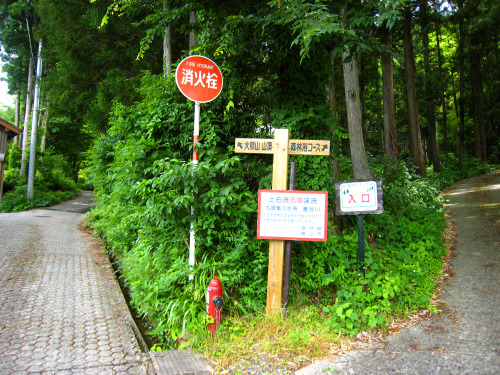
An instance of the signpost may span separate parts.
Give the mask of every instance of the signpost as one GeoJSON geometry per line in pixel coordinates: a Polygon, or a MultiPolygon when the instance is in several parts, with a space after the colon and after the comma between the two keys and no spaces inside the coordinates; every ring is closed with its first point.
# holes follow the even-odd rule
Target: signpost
{"type": "Polygon", "coordinates": [[[327,214],[328,192],[288,190],[289,191],[259,190],[258,195],[258,216],[257,239],[317,241],[327,241],[327,214]]]}
{"type": "Polygon", "coordinates": [[[212,101],[220,94],[223,86],[223,81],[221,72],[217,65],[211,60],[205,57],[197,55],[193,55],[187,57],[180,62],[176,69],[175,76],[177,85],[181,92],[189,99],[195,102],[204,103],[212,101]]]}
{"type": "MultiPolygon", "coordinates": [[[[197,55],[193,55],[187,57],[180,62],[176,69],[175,76],[177,86],[184,96],[195,102],[194,115],[193,142],[193,152],[192,159],[194,168],[198,163],[198,153],[196,148],[196,144],[199,138],[200,103],[204,103],[209,102],[217,98],[221,91],[223,86],[223,80],[221,72],[217,65],[211,60],[205,57],[197,55]]],[[[193,224],[194,218],[191,222],[189,250],[189,264],[192,268],[195,263],[195,233],[193,224]]],[[[193,208],[191,206],[191,215],[194,216],[193,208]]],[[[191,274],[189,278],[191,280],[195,277],[191,274]]]]}
{"type": "MultiPolygon", "coordinates": [[[[303,155],[329,155],[330,149],[330,141],[302,140],[289,140],[289,133],[288,129],[275,129],[274,139],[255,139],[237,138],[235,141],[235,153],[252,153],[273,154],[273,165],[272,190],[277,191],[282,191],[286,190],[288,171],[288,154],[303,155]]],[[[269,247],[269,256],[268,279],[266,311],[268,315],[279,313],[282,307],[281,305],[283,274],[284,240],[280,239],[271,239],[269,247]]]]}
{"type": "Polygon", "coordinates": [[[337,214],[342,215],[367,214],[377,214],[383,212],[382,199],[382,179],[374,179],[372,180],[364,180],[342,181],[336,182],[337,202],[337,214]]]}
{"type": "MultiPolygon", "coordinates": [[[[288,155],[329,155],[330,151],[330,141],[320,140],[311,140],[307,141],[297,140],[288,140],[288,155]]],[[[236,138],[235,143],[235,152],[240,153],[274,154],[275,152],[274,139],[258,139],[236,138]]]]}
{"type": "Polygon", "coordinates": [[[336,206],[338,215],[358,215],[358,238],[359,252],[360,272],[364,275],[364,255],[363,214],[380,214],[384,211],[383,206],[383,200],[382,179],[371,179],[367,180],[337,181],[335,185],[336,191],[336,206]]]}

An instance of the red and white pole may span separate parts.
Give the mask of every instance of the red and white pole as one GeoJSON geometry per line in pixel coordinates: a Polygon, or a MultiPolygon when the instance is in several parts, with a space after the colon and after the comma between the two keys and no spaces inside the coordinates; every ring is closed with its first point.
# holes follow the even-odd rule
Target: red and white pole
{"type": "MultiPolygon", "coordinates": [[[[177,86],[184,96],[195,102],[193,149],[193,169],[198,163],[198,154],[196,144],[199,138],[200,103],[207,103],[217,98],[221,91],[223,86],[223,79],[222,74],[218,66],[211,60],[203,56],[194,55],[187,57],[180,62],[176,68],[175,77],[177,86]]],[[[193,271],[195,263],[195,249],[194,210],[192,205],[191,210],[190,241],[189,246],[189,266],[191,270],[189,277],[190,281],[194,279],[193,271]]]]}
{"type": "Polygon", "coordinates": [[[195,166],[198,162],[198,152],[196,146],[197,141],[198,143],[199,135],[199,130],[200,110],[200,104],[199,102],[195,102],[194,122],[193,141],[193,163],[195,166]]]}
{"type": "MultiPolygon", "coordinates": [[[[194,169],[198,163],[198,152],[196,144],[199,138],[199,131],[200,109],[200,102],[195,102],[194,122],[193,139],[193,154],[192,158],[193,164],[194,169]]],[[[191,218],[190,231],[189,254],[189,266],[192,271],[195,264],[195,241],[194,218],[194,210],[192,205],[191,207],[191,218]]],[[[189,280],[193,280],[195,276],[191,273],[189,276],[189,280]]]]}

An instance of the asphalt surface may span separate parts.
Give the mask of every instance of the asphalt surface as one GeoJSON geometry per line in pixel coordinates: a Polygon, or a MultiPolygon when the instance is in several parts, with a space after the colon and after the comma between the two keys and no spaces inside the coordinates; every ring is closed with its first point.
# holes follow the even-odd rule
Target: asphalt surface
{"type": "Polygon", "coordinates": [[[151,369],[152,364],[128,309],[108,258],[99,242],[78,228],[86,211],[92,206],[91,193],[85,192],[78,199],[47,209],[37,209],[19,213],[0,213],[0,375],[25,374],[56,375],[71,374],[118,374],[129,375],[154,373],[151,369]]]}
{"type": "Polygon", "coordinates": [[[94,196],[92,191],[82,191],[80,195],[73,199],[58,204],[53,206],[44,208],[44,209],[48,210],[68,212],[79,213],[85,213],[89,211],[94,205],[94,196]]]}
{"type": "Polygon", "coordinates": [[[499,316],[500,302],[500,170],[494,173],[473,178],[454,187],[445,196],[451,201],[445,206],[450,212],[458,236],[454,251],[456,257],[451,259],[454,276],[443,283],[440,309],[440,313],[409,328],[405,328],[387,338],[386,342],[368,345],[362,349],[346,352],[334,358],[319,361],[297,372],[296,375],[320,374],[500,374],[500,320],[499,316]]]}

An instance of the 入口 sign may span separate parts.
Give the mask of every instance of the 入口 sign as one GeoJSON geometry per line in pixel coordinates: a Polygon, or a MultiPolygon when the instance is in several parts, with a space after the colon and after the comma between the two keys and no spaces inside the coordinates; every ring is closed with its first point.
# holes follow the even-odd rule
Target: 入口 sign
{"type": "Polygon", "coordinates": [[[358,238],[359,254],[360,270],[361,274],[365,274],[364,267],[364,245],[363,222],[363,214],[380,214],[384,211],[382,195],[383,194],[382,185],[382,179],[374,179],[343,181],[338,181],[335,183],[336,195],[336,212],[340,215],[358,215],[358,238]]]}
{"type": "Polygon", "coordinates": [[[370,214],[378,214],[383,212],[382,197],[382,179],[373,179],[371,180],[363,180],[339,181],[335,183],[337,197],[336,201],[337,205],[337,213],[341,215],[370,214]]]}
{"type": "Polygon", "coordinates": [[[258,195],[258,215],[257,238],[261,239],[284,240],[317,241],[327,241],[327,214],[328,192],[324,191],[269,190],[259,190],[258,195]]]}

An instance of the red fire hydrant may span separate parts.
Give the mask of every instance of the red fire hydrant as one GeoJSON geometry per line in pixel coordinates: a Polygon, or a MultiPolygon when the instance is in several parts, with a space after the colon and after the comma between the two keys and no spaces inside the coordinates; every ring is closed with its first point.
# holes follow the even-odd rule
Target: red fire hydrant
{"type": "Polygon", "coordinates": [[[206,299],[207,307],[207,315],[213,318],[213,323],[208,323],[208,328],[211,332],[212,335],[214,335],[219,327],[221,320],[222,309],[223,303],[223,290],[222,285],[217,276],[213,276],[215,277],[211,280],[207,289],[206,299]]]}

